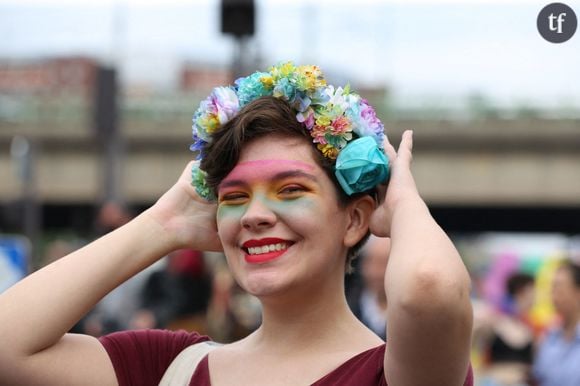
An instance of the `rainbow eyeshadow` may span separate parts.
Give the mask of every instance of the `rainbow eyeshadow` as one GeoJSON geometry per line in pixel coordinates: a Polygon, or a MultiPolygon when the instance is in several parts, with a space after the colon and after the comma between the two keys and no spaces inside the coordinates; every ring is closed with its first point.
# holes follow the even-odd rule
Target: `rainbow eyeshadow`
{"type": "MultiPolygon", "coordinates": [[[[314,165],[300,161],[289,160],[285,159],[268,159],[264,160],[251,161],[239,163],[224,179],[219,186],[218,190],[223,191],[232,188],[234,189],[239,186],[246,187],[292,176],[299,176],[315,180],[316,178],[311,172],[316,169],[314,165]]],[[[298,210],[302,206],[311,207],[313,204],[310,199],[300,200],[300,205],[294,200],[277,200],[265,194],[257,193],[253,199],[258,200],[261,204],[278,213],[290,212],[298,210]]],[[[247,205],[226,205],[219,205],[217,214],[218,218],[229,217],[241,217],[247,209],[247,205]]]]}
{"type": "MultiPolygon", "coordinates": [[[[253,200],[258,201],[261,206],[285,218],[299,216],[303,213],[311,213],[316,207],[316,203],[310,198],[305,197],[295,200],[277,200],[270,198],[263,194],[256,194],[253,198],[253,200]]],[[[217,218],[222,219],[226,217],[233,218],[240,218],[245,214],[248,209],[248,205],[226,205],[219,205],[217,211],[217,218]]]]}
{"type": "Polygon", "coordinates": [[[229,186],[244,185],[251,185],[256,183],[274,179],[278,176],[290,173],[303,173],[306,175],[315,170],[315,166],[311,164],[296,160],[278,159],[268,159],[264,160],[260,160],[243,162],[236,165],[233,170],[229,173],[219,185],[218,190],[229,186]]]}

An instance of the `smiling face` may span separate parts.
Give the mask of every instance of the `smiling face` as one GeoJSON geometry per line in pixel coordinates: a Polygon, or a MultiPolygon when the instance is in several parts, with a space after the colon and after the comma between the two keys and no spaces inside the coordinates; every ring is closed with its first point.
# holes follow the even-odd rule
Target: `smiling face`
{"type": "Polygon", "coordinates": [[[338,204],[336,189],[322,168],[315,162],[310,144],[300,138],[267,136],[250,142],[243,148],[239,161],[231,172],[221,182],[218,188],[218,206],[217,221],[219,235],[231,269],[239,284],[250,293],[260,297],[278,294],[293,288],[305,288],[325,284],[328,280],[342,282],[344,273],[344,260],[350,241],[345,241],[349,220],[348,210],[338,204]]]}

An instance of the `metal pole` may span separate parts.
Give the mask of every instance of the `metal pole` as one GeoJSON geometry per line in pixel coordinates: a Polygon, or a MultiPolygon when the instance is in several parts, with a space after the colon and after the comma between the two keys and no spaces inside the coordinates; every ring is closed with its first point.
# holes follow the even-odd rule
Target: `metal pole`
{"type": "Polygon", "coordinates": [[[235,36],[235,47],[234,58],[232,66],[232,72],[234,80],[242,76],[246,75],[246,60],[247,38],[244,36],[235,36]]]}
{"type": "Polygon", "coordinates": [[[12,138],[10,151],[12,157],[17,167],[17,173],[21,183],[22,223],[22,232],[27,237],[30,242],[31,247],[30,254],[28,261],[28,272],[31,272],[34,264],[39,256],[37,256],[38,248],[37,248],[41,233],[41,212],[38,203],[35,167],[36,161],[36,145],[23,136],[16,136],[12,138]]]}
{"type": "Polygon", "coordinates": [[[122,203],[122,197],[120,185],[121,179],[124,150],[124,143],[123,138],[119,130],[118,91],[117,72],[115,68],[101,67],[98,71],[95,101],[96,105],[95,110],[95,126],[97,137],[100,140],[102,152],[103,190],[103,202],[112,201],[122,203]]]}
{"type": "Polygon", "coordinates": [[[122,203],[121,182],[124,149],[124,145],[122,139],[117,130],[114,130],[105,137],[104,149],[103,167],[104,173],[104,202],[112,201],[122,203]]]}

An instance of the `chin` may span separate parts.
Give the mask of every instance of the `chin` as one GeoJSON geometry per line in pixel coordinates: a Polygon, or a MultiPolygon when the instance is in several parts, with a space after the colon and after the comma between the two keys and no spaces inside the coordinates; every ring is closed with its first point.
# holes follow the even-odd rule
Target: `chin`
{"type": "Polygon", "coordinates": [[[257,297],[264,297],[278,294],[283,292],[285,287],[279,283],[261,282],[256,282],[253,281],[245,283],[241,286],[250,294],[257,297]]]}
{"type": "Polygon", "coordinates": [[[259,298],[265,297],[269,297],[282,294],[288,290],[290,286],[289,283],[278,275],[258,274],[255,273],[244,278],[240,284],[243,289],[250,294],[259,298]]]}

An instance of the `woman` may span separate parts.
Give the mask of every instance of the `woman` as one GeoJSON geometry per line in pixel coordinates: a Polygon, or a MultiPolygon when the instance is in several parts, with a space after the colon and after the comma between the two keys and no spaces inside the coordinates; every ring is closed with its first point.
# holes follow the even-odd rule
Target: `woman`
{"type": "Polygon", "coordinates": [[[488,355],[486,366],[484,370],[484,377],[490,384],[505,385],[524,385],[530,382],[530,372],[533,359],[534,329],[529,317],[530,312],[534,304],[535,296],[535,281],[534,277],[525,273],[512,273],[506,281],[506,297],[500,310],[489,312],[485,319],[480,321],[481,326],[477,330],[475,335],[481,334],[487,343],[488,355]]]}
{"type": "Polygon", "coordinates": [[[352,277],[347,277],[345,283],[347,298],[352,311],[358,319],[382,339],[386,339],[386,320],[387,300],[384,288],[384,280],[390,249],[390,238],[371,236],[366,243],[360,252],[358,265],[360,268],[360,281],[348,282],[352,277]]]}
{"type": "Polygon", "coordinates": [[[0,332],[3,342],[0,353],[0,383],[37,384],[157,384],[176,355],[190,345],[208,339],[193,333],[148,330],[116,334],[99,339],[66,333],[75,322],[112,289],[172,250],[186,247],[201,250],[223,250],[236,280],[245,290],[259,298],[263,307],[262,326],[243,340],[216,348],[196,366],[190,385],[213,385],[418,385],[444,386],[472,384],[468,357],[471,328],[468,275],[453,244],[435,222],[418,193],[410,171],[412,140],[410,131],[404,134],[398,152],[383,138],[383,128],[368,103],[348,89],[328,87],[318,67],[286,63],[238,80],[235,87],[216,88],[194,115],[194,148],[201,156],[201,165],[189,164],[176,184],[145,212],[126,225],[28,277],[0,296],[0,332]],[[384,286],[388,297],[388,346],[354,317],[345,300],[343,281],[349,262],[370,232],[378,236],[391,236],[392,248],[384,286]],[[390,167],[389,189],[374,189],[387,177],[387,162],[390,167]],[[383,145],[390,162],[380,151],[383,145]]]}

